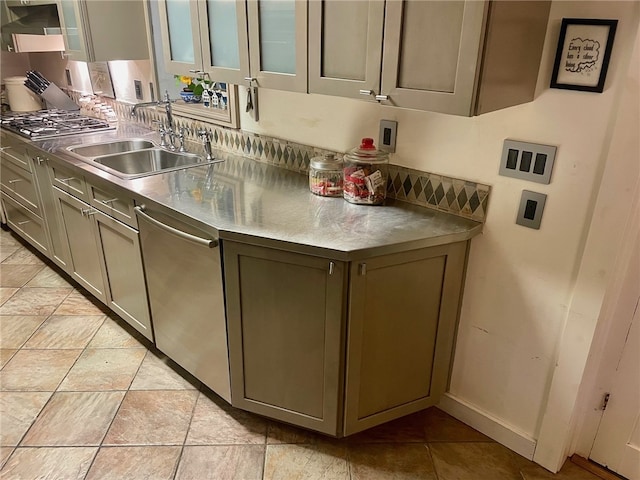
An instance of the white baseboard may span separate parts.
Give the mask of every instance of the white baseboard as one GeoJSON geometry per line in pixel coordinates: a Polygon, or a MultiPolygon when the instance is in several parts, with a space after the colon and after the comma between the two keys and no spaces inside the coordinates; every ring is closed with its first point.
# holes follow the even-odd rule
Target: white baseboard
{"type": "Polygon", "coordinates": [[[474,406],[455,396],[449,393],[445,393],[441,399],[438,407],[455,418],[470,426],[517,453],[532,461],[534,455],[536,444],[536,440],[524,433],[519,431],[513,427],[506,424],[474,406]]]}

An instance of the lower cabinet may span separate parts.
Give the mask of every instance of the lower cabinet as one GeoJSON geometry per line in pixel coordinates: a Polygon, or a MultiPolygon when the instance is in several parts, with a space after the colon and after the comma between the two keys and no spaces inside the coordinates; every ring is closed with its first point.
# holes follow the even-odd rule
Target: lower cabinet
{"type": "Polygon", "coordinates": [[[153,340],[139,241],[138,232],[67,193],[53,187],[60,224],[67,240],[70,254],[68,273],[90,292],[108,306],[147,338],[153,340]]]}
{"type": "Polygon", "coordinates": [[[223,244],[233,406],[335,436],[348,435],[436,404],[447,386],[467,249],[465,242],[369,258],[365,261],[346,263],[318,257],[234,242],[223,244]]]}
{"type": "Polygon", "coordinates": [[[343,345],[346,290],[346,264],[325,259],[232,242],[223,243],[232,397],[233,406],[335,436],[341,416],[343,345]]]}

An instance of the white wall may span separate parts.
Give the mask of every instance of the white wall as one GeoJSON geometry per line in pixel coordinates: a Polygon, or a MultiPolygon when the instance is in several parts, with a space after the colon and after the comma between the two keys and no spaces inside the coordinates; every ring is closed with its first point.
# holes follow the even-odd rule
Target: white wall
{"type": "MultiPolygon", "coordinates": [[[[539,79],[538,96],[534,102],[473,118],[466,118],[386,107],[355,100],[264,90],[260,91],[260,122],[256,123],[245,114],[240,115],[243,129],[341,151],[351,148],[364,136],[377,136],[379,119],[386,118],[398,121],[397,153],[392,156],[392,163],[494,185],[483,235],[473,239],[450,391],[456,396],[526,436],[538,437],[563,332],[606,155],[616,100],[638,26],[639,11],[637,2],[553,2],[539,79]],[[562,17],[610,18],[619,20],[605,91],[601,94],[552,89],[548,87],[562,17]],[[540,185],[496,175],[504,138],[510,138],[559,146],[551,185],[540,185]],[[538,191],[548,195],[540,231],[532,230],[514,224],[522,189],[538,191]]],[[[241,88],[241,113],[245,95],[241,88]]]]}

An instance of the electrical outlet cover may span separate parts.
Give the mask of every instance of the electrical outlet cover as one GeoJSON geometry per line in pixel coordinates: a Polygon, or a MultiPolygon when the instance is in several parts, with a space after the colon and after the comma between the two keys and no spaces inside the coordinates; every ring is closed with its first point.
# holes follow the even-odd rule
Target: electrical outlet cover
{"type": "Polygon", "coordinates": [[[385,120],[381,120],[379,134],[378,149],[390,153],[395,153],[396,147],[397,125],[397,121],[385,120]]]}
{"type": "Polygon", "coordinates": [[[516,223],[523,226],[534,229],[539,229],[544,208],[546,201],[546,195],[541,193],[525,190],[523,190],[519,207],[516,223]]]}

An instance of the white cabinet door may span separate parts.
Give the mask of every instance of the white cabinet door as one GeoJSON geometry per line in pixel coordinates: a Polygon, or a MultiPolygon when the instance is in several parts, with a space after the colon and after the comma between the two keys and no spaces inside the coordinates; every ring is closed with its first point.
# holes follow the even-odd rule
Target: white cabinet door
{"type": "Polygon", "coordinates": [[[147,37],[146,9],[142,0],[115,1],[107,0],[58,0],[58,8],[65,45],[65,55],[72,60],[90,62],[116,60],[137,60],[150,58],[147,37]]]}
{"type": "Polygon", "coordinates": [[[187,0],[159,0],[158,4],[162,38],[164,62],[166,70],[175,74],[186,75],[191,71],[198,71],[202,69],[202,57],[200,43],[198,12],[198,4],[187,0]]]}
{"type": "Polygon", "coordinates": [[[251,77],[256,78],[259,87],[301,92],[307,92],[307,2],[292,0],[249,0],[247,4],[250,62],[251,77]]]}
{"type": "Polygon", "coordinates": [[[623,317],[619,320],[629,325],[626,340],[614,376],[608,403],[601,420],[592,450],[589,457],[596,462],[605,466],[631,480],[640,480],[640,256],[639,252],[640,242],[636,237],[636,248],[629,264],[624,285],[618,300],[615,315],[623,317]]]}
{"type": "Polygon", "coordinates": [[[364,99],[375,101],[375,94],[379,93],[382,50],[382,38],[384,23],[384,2],[375,0],[367,2],[356,0],[340,1],[322,0],[315,0],[309,3],[309,93],[317,93],[364,99]]]}
{"type": "Polygon", "coordinates": [[[237,84],[243,82],[245,77],[249,76],[249,63],[246,2],[242,0],[231,1],[227,0],[199,0],[198,5],[198,10],[202,64],[202,69],[209,74],[212,80],[237,84]]]}
{"type": "Polygon", "coordinates": [[[406,0],[386,2],[381,93],[388,97],[382,104],[470,116],[472,111],[477,68],[481,49],[484,20],[487,9],[487,2],[455,0],[441,1],[406,0]]]}

